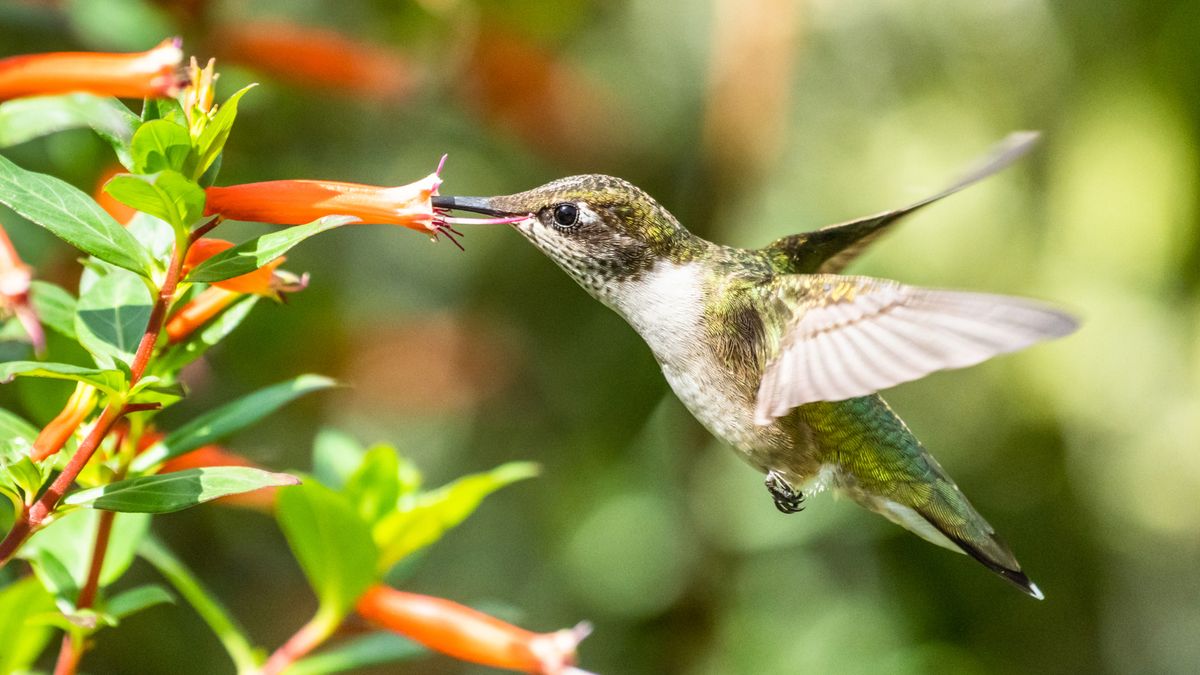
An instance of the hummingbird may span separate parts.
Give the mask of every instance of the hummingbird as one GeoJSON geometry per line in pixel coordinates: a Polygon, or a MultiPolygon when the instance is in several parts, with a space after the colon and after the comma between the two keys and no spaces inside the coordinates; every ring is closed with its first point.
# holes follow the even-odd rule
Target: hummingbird
{"type": "Polygon", "coordinates": [[[841,274],[847,265],[903,218],[994,173],[1024,154],[1037,141],[1035,131],[1011,134],[961,179],[934,195],[898,209],[786,237],[756,250],[714,244],[693,234],[647,193],[623,179],[600,174],[566,177],[525,192],[495,197],[434,196],[433,207],[514,219],[512,226],[595,298],[622,316],[648,345],[673,391],[698,421],[766,476],[764,483],[777,508],[786,514],[802,510],[806,496],[831,488],[935,544],[967,554],[1032,597],[1044,597],[992,526],[979,514],[953,480],[877,392],[940,370],[961,368],[1076,330],[1074,317],[1039,301],[992,294],[920,288],[885,279],[841,274]]]}

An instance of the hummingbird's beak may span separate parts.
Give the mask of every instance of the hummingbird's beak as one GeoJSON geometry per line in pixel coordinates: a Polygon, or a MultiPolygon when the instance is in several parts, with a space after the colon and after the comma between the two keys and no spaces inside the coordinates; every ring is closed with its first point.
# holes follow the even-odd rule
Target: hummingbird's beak
{"type": "Polygon", "coordinates": [[[498,209],[491,207],[491,198],[475,197],[447,196],[436,195],[432,197],[432,207],[440,209],[464,211],[498,217],[506,217],[516,215],[511,212],[498,209]]]}

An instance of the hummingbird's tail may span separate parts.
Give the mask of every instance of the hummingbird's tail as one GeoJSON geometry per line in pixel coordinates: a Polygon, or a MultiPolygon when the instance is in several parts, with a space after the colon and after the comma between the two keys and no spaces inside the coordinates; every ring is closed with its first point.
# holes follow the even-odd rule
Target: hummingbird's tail
{"type": "Polygon", "coordinates": [[[878,394],[836,402],[821,402],[804,405],[797,409],[801,420],[809,429],[810,437],[821,450],[822,462],[837,466],[838,488],[857,502],[935,544],[967,554],[1032,597],[1042,600],[1041,590],[1026,576],[1014,555],[988,522],[979,514],[954,482],[878,394]]]}

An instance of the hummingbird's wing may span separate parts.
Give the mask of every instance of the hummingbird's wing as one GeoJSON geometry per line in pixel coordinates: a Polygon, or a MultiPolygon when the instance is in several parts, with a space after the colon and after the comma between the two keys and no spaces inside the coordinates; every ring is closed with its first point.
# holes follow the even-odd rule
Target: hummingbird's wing
{"type": "Polygon", "coordinates": [[[773,259],[782,261],[780,272],[792,274],[831,273],[840,272],[872,243],[888,231],[893,224],[921,208],[955,193],[1004,168],[1025,154],[1037,142],[1038,132],[1024,131],[1010,134],[956,182],[938,193],[901,208],[783,238],[771,244],[765,249],[773,259]]]}
{"type": "Polygon", "coordinates": [[[1007,296],[917,288],[886,280],[836,275],[789,275],[776,278],[770,290],[774,314],[786,328],[766,365],[757,396],[756,421],[762,425],[798,406],[817,401],[838,401],[865,395],[945,369],[961,368],[1074,331],[1078,324],[1072,316],[1039,302],[1007,296]]]}

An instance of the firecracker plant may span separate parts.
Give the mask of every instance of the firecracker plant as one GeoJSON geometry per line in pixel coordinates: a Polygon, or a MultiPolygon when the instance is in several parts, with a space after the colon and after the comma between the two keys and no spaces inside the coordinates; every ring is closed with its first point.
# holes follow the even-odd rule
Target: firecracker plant
{"type": "Polygon", "coordinates": [[[54,635],[61,633],[54,672],[75,673],[90,646],[129,615],[162,602],[188,602],[214,632],[239,673],[336,672],[412,657],[427,647],[458,658],[516,671],[551,674],[573,672],[576,648],[588,626],[542,634],[532,633],[451,601],[403,592],[382,582],[390,570],[464,520],[490,492],[537,473],[530,463],[512,463],[432,489],[423,485],[420,472],[388,444],[365,448],[347,436],[328,431],[316,440],[313,474],[271,472],[221,448],[219,442],[300,397],[330,388],[335,382],[319,375],[301,374],[208,411],[188,410],[188,421],[174,428],[157,425],[158,413],[171,406],[189,407],[181,371],[237,328],[263,298],[276,299],[305,288],[307,276],[281,270],[285,252],[313,235],[354,223],[392,223],[455,241],[455,221],[431,207],[441,170],[407,186],[377,187],[337,182],[288,180],[216,187],[223,154],[247,87],[214,104],[214,65],[184,67],[180,41],[170,40],[139,54],[56,53],[11,57],[0,61],[0,149],[70,128],[91,128],[110,145],[125,171],[110,178],[103,189],[112,214],[90,196],[58,178],[24,169],[0,154],[0,203],[80,250],[78,293],[41,280],[19,255],[20,246],[0,228],[0,306],[4,337],[27,341],[28,358],[0,363],[0,381],[47,377],[74,383],[57,416],[40,429],[14,410],[0,413],[0,600],[0,672],[27,671],[50,661],[54,635]],[[272,510],[318,601],[318,611],[286,643],[273,650],[255,646],[220,602],[152,532],[151,517],[218,500],[272,510]],[[286,226],[237,244],[212,236],[226,218],[286,226]],[[110,591],[137,557],[157,569],[165,583],[110,591]],[[351,614],[381,630],[346,638],[336,633],[351,614]],[[47,348],[46,332],[54,333],[72,349],[47,348]],[[137,115],[115,97],[143,99],[137,115]]]}

